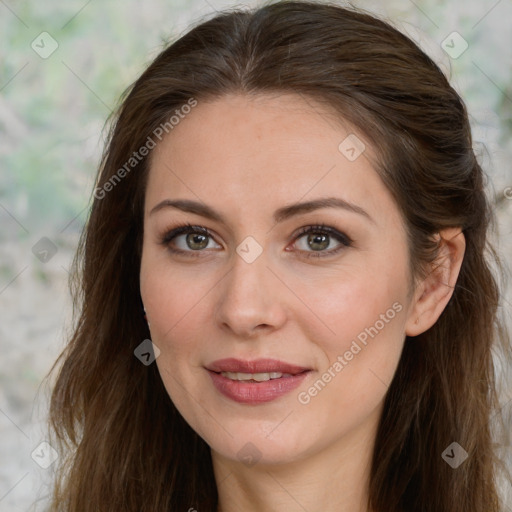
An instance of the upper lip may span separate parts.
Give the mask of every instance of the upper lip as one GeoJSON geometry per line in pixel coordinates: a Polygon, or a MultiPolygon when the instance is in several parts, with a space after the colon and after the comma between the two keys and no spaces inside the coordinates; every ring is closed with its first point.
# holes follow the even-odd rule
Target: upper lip
{"type": "Polygon", "coordinates": [[[295,375],[311,369],[308,368],[274,359],[257,359],[251,361],[232,358],[223,359],[217,360],[208,365],[206,368],[214,372],[253,373],[268,373],[273,372],[286,373],[295,375]]]}

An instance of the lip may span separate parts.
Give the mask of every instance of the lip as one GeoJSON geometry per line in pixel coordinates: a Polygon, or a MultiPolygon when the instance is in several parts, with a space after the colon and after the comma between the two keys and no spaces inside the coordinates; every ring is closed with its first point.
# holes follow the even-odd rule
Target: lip
{"type": "Polygon", "coordinates": [[[311,369],[273,359],[260,359],[252,361],[245,361],[231,358],[215,361],[206,368],[216,389],[224,396],[239,403],[253,405],[269,402],[283,396],[299,386],[307,376],[311,373],[311,369]],[[291,374],[291,376],[259,382],[237,381],[221,375],[220,372],[261,373],[279,372],[291,374]]]}
{"type": "Polygon", "coordinates": [[[258,359],[250,361],[233,358],[227,358],[214,361],[205,368],[215,373],[224,372],[257,373],[263,373],[278,372],[296,375],[312,369],[288,363],[274,359],[258,359]]]}

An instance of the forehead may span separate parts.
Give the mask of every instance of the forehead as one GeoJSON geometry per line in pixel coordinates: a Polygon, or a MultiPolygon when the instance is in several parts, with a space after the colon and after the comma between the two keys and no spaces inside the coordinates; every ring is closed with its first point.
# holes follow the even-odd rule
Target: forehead
{"type": "Polygon", "coordinates": [[[206,102],[199,102],[153,150],[146,193],[146,209],[166,198],[187,198],[231,208],[233,214],[249,209],[261,211],[267,206],[278,207],[293,202],[335,195],[348,201],[361,203],[378,216],[378,210],[393,207],[393,200],[370,163],[375,154],[367,141],[343,119],[337,119],[320,104],[296,94],[250,96],[237,94],[206,102]]]}

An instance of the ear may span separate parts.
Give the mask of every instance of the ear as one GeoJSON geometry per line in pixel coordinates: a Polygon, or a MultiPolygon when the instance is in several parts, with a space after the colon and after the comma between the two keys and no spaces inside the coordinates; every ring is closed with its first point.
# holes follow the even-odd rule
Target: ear
{"type": "Polygon", "coordinates": [[[417,336],[432,327],[438,319],[452,296],[462,263],[466,247],[465,238],[461,228],[447,228],[436,234],[440,246],[438,257],[431,265],[431,270],[425,279],[417,285],[410,307],[404,333],[408,336],[417,336]]]}

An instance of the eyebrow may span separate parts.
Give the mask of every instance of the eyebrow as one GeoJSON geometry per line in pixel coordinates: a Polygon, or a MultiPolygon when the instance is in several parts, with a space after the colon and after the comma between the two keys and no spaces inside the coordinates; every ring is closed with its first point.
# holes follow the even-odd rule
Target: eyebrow
{"type": "MultiPolygon", "coordinates": [[[[362,208],[359,206],[337,197],[326,197],[282,207],[275,211],[273,218],[276,223],[282,222],[294,216],[324,208],[338,208],[358,214],[365,217],[370,221],[374,223],[374,219],[362,208]]],[[[150,212],[149,216],[165,208],[174,208],[186,212],[196,214],[221,223],[228,224],[223,215],[204,203],[190,200],[180,199],[174,200],[166,199],[157,204],[150,212]]]]}

